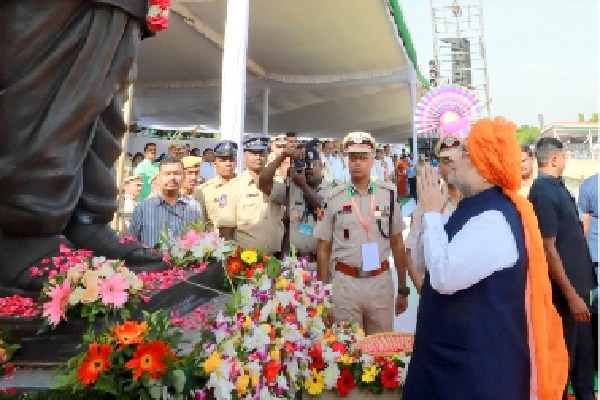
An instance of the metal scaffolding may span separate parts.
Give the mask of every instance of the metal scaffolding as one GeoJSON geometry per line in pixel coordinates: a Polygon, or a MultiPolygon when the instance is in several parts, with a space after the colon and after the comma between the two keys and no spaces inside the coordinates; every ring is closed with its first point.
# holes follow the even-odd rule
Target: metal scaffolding
{"type": "Polygon", "coordinates": [[[467,87],[477,94],[485,112],[490,116],[490,106],[489,85],[484,36],[484,24],[482,0],[430,0],[432,17],[433,49],[433,60],[429,61],[430,71],[430,83],[434,86],[442,84],[452,83],[467,87]]]}

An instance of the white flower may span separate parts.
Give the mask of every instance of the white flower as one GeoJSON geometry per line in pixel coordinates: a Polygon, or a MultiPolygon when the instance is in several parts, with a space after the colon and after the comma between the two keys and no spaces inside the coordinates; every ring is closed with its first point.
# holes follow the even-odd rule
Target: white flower
{"type": "Polygon", "coordinates": [[[283,307],[287,307],[290,305],[294,305],[297,303],[294,298],[294,293],[291,291],[277,291],[276,293],[276,297],[279,302],[283,307]]]}
{"type": "Polygon", "coordinates": [[[341,355],[337,352],[333,351],[330,347],[324,347],[323,350],[323,360],[327,363],[332,363],[339,359],[341,355]]]}
{"type": "Polygon", "coordinates": [[[223,345],[221,353],[224,355],[234,358],[235,357],[237,357],[237,353],[235,349],[235,347],[233,343],[233,340],[226,340],[223,345]]]}
{"type": "Polygon", "coordinates": [[[373,365],[374,361],[374,358],[371,356],[367,354],[362,354],[360,358],[360,360],[363,364],[363,367],[367,368],[373,365]]]}
{"type": "Polygon", "coordinates": [[[286,363],[287,368],[286,368],[288,376],[292,382],[296,381],[297,377],[298,377],[299,369],[298,363],[295,359],[290,361],[286,363]]]}
{"type": "Polygon", "coordinates": [[[327,389],[331,389],[335,388],[337,384],[337,380],[340,374],[340,371],[336,363],[330,363],[325,369],[323,374],[324,384],[327,389]]]}
{"type": "Polygon", "coordinates": [[[213,396],[218,400],[231,400],[231,394],[235,387],[233,383],[228,379],[223,378],[219,377],[217,373],[212,373],[208,382],[207,383],[207,387],[215,389],[214,390],[213,396]]]}
{"type": "Polygon", "coordinates": [[[252,361],[246,364],[245,363],[245,368],[250,374],[255,375],[259,375],[259,377],[262,373],[262,369],[258,361],[252,361]]]}
{"type": "Polygon", "coordinates": [[[279,388],[285,391],[289,390],[289,386],[286,377],[283,375],[278,375],[276,379],[276,383],[279,388]]]}

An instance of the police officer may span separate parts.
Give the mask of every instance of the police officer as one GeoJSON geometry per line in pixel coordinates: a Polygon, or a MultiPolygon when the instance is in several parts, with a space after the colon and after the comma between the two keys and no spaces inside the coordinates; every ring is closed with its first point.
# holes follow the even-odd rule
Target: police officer
{"type": "Polygon", "coordinates": [[[312,232],[316,223],[317,211],[325,194],[331,189],[331,185],[322,182],[321,163],[317,149],[309,146],[305,151],[298,149],[286,149],[262,170],[260,176],[259,189],[265,193],[270,193],[274,183],[278,181],[277,172],[280,164],[287,158],[294,160],[293,164],[288,173],[288,178],[286,182],[288,191],[286,203],[289,221],[286,227],[287,231],[285,237],[290,243],[283,243],[284,252],[290,249],[290,245],[295,247],[298,256],[306,259],[308,269],[316,270],[316,251],[317,239],[312,236],[312,232]]]}
{"type": "Polygon", "coordinates": [[[219,209],[223,207],[227,203],[227,198],[225,192],[225,186],[229,181],[235,177],[236,163],[238,144],[230,140],[224,140],[217,143],[213,150],[215,158],[214,162],[216,173],[214,177],[198,187],[193,195],[199,203],[204,207],[205,225],[206,230],[215,230],[219,209]]]}
{"type": "Polygon", "coordinates": [[[338,185],[325,200],[319,213],[314,235],[318,239],[317,250],[317,277],[327,284],[330,280],[330,263],[334,268],[332,281],[334,285],[332,299],[334,307],[332,317],[335,322],[356,321],[362,326],[367,334],[393,331],[394,287],[388,260],[390,253],[394,256],[399,288],[395,307],[396,315],[404,312],[407,306],[408,289],[406,285],[406,261],[402,236],[403,225],[401,209],[397,203],[394,185],[384,182],[370,182],[370,171],[374,161],[375,141],[369,133],[355,132],[347,135],[343,143],[344,150],[349,156],[349,169],[351,180],[348,184],[338,185]]]}
{"type": "Polygon", "coordinates": [[[243,153],[246,169],[237,177],[231,180],[225,189],[225,196],[222,206],[219,210],[217,225],[222,236],[226,239],[234,239],[243,246],[265,251],[278,256],[280,252],[283,235],[283,206],[285,199],[285,183],[275,182],[271,191],[268,195],[258,189],[258,176],[266,161],[269,138],[262,136],[250,136],[243,140],[243,153]]]}
{"type": "Polygon", "coordinates": [[[202,159],[200,157],[192,156],[184,156],[181,160],[183,164],[184,172],[184,179],[180,190],[181,194],[187,197],[192,197],[196,189],[198,184],[199,170],[199,166],[202,159]]]}

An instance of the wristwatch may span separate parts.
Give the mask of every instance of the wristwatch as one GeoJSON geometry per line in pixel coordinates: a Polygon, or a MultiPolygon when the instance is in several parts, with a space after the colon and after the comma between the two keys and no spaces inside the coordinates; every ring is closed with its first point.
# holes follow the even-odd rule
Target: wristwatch
{"type": "Polygon", "coordinates": [[[410,288],[408,287],[398,287],[398,292],[397,290],[398,295],[407,296],[410,294],[410,288]]]}

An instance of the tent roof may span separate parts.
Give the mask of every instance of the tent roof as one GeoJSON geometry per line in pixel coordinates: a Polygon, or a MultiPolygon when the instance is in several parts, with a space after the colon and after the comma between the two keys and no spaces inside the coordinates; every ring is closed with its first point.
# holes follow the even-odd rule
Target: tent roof
{"type": "MultiPolygon", "coordinates": [[[[341,136],[352,130],[370,130],[380,140],[391,142],[396,138],[411,136],[410,78],[413,66],[398,32],[407,40],[404,23],[396,0],[306,0],[300,1],[250,0],[247,72],[247,94],[245,132],[262,132],[263,88],[269,88],[269,132],[295,131],[304,136],[341,136]]],[[[140,47],[133,113],[138,125],[201,126],[219,129],[222,52],[227,0],[173,0],[169,29],[142,43],[140,47]]]]}

